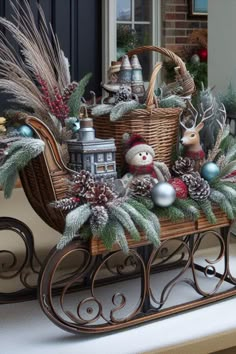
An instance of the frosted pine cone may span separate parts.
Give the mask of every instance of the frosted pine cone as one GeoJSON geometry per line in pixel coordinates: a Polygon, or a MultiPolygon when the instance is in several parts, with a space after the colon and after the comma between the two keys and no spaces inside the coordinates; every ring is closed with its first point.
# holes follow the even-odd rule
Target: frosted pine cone
{"type": "Polygon", "coordinates": [[[209,197],[210,193],[210,187],[207,181],[203,179],[199,173],[195,172],[191,174],[187,174],[182,176],[182,180],[187,184],[189,194],[192,199],[201,201],[205,200],[209,197]]]}
{"type": "Polygon", "coordinates": [[[93,188],[92,188],[86,192],[84,196],[87,202],[94,206],[97,205],[104,206],[109,202],[110,202],[115,199],[116,196],[110,188],[105,184],[100,183],[96,183],[93,188]]]}
{"type": "Polygon", "coordinates": [[[90,219],[90,224],[93,234],[95,234],[105,226],[108,221],[108,215],[107,211],[104,206],[96,205],[98,206],[92,207],[92,215],[90,219]]]}
{"type": "Polygon", "coordinates": [[[121,85],[121,86],[115,96],[115,102],[116,104],[122,101],[125,102],[132,100],[132,92],[130,87],[125,85],[121,85]]]}
{"type": "Polygon", "coordinates": [[[94,188],[95,184],[94,178],[93,178],[92,174],[88,171],[83,170],[78,173],[79,174],[74,174],[72,178],[70,191],[72,196],[73,195],[84,197],[86,193],[90,190],[94,188]]]}
{"type": "Polygon", "coordinates": [[[180,176],[180,177],[186,174],[191,174],[194,172],[194,168],[195,162],[189,158],[188,157],[182,158],[184,157],[178,157],[180,158],[176,161],[175,162],[172,168],[176,176],[180,176]]]}
{"type": "Polygon", "coordinates": [[[54,208],[63,210],[65,211],[75,209],[80,204],[80,200],[81,199],[72,197],[73,198],[66,198],[56,201],[51,204],[54,208]]]}
{"type": "Polygon", "coordinates": [[[152,183],[150,178],[148,177],[144,177],[146,178],[138,178],[133,180],[131,185],[130,187],[132,195],[137,196],[141,196],[146,197],[150,196],[150,192],[152,188],[152,183]]]}

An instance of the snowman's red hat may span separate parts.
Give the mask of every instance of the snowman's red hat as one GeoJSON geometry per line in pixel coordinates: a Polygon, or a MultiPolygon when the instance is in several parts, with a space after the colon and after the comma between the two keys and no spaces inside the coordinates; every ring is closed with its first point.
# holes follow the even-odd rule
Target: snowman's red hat
{"type": "Polygon", "coordinates": [[[126,149],[125,158],[127,163],[129,164],[133,158],[137,153],[146,152],[150,153],[154,158],[155,154],[155,153],[152,147],[148,145],[142,136],[137,134],[134,134],[127,140],[126,145],[126,149]]]}

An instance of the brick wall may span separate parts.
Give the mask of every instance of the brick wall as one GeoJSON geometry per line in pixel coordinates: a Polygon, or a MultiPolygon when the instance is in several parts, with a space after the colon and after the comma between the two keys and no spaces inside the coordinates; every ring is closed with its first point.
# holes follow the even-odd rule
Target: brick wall
{"type": "Polygon", "coordinates": [[[180,53],[183,46],[188,45],[188,38],[189,34],[191,34],[193,30],[198,29],[207,28],[207,18],[203,20],[196,20],[193,18],[190,19],[188,15],[188,0],[162,0],[162,18],[163,22],[162,26],[163,30],[162,37],[162,45],[176,53],[180,53]]]}

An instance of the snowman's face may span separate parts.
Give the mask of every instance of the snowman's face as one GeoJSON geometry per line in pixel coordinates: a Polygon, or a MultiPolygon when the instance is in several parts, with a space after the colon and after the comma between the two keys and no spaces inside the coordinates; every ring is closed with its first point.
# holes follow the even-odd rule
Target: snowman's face
{"type": "Polygon", "coordinates": [[[139,152],[131,159],[130,164],[134,166],[144,166],[149,164],[152,163],[153,159],[152,155],[148,152],[139,152]]]}

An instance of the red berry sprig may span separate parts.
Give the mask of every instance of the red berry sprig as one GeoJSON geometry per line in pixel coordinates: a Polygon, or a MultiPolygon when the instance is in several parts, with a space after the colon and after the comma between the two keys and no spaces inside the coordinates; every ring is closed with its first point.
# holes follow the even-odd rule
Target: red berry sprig
{"type": "Polygon", "coordinates": [[[42,95],[42,99],[48,108],[50,112],[62,122],[67,118],[68,118],[69,112],[69,108],[65,102],[64,103],[63,97],[59,92],[58,87],[54,87],[53,90],[54,90],[53,95],[53,100],[51,97],[49,91],[47,82],[42,78],[38,75],[37,80],[41,88],[42,95]]]}

